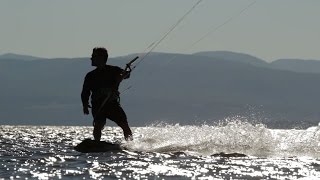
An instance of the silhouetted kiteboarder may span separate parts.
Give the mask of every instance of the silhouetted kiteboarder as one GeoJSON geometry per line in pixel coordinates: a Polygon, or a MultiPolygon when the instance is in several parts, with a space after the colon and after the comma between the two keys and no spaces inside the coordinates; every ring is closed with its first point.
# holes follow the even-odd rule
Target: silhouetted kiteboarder
{"type": "Polygon", "coordinates": [[[91,60],[91,65],[97,68],[90,72],[85,76],[81,97],[83,106],[83,111],[85,115],[89,114],[89,108],[91,107],[89,104],[89,98],[91,94],[91,99],[94,131],[93,129],[94,141],[100,141],[101,137],[101,132],[104,127],[107,118],[113,121],[122,128],[124,135],[126,140],[132,140],[132,133],[130,128],[128,124],[126,115],[124,111],[120,105],[119,90],[119,85],[123,79],[129,78],[131,70],[130,65],[139,57],[137,57],[128,63],[125,69],[115,66],[108,65],[106,64],[108,57],[108,52],[105,48],[101,47],[97,47],[93,49],[91,60]]]}

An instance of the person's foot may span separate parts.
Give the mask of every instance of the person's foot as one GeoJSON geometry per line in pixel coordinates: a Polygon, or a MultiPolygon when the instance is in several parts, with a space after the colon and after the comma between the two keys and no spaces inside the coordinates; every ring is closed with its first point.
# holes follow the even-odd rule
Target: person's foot
{"type": "Polygon", "coordinates": [[[125,134],[125,140],[128,141],[132,141],[133,139],[132,134],[125,134]]]}

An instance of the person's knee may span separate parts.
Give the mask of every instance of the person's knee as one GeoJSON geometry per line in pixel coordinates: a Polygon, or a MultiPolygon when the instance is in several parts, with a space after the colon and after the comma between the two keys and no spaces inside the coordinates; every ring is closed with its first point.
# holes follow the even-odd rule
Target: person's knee
{"type": "Polygon", "coordinates": [[[125,129],[129,128],[128,121],[127,123],[126,119],[121,119],[123,120],[116,121],[116,124],[123,129],[125,129]]]}

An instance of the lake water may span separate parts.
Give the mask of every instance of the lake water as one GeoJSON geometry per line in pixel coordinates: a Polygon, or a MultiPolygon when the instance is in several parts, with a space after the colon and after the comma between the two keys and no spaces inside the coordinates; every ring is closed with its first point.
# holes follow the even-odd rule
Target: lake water
{"type": "Polygon", "coordinates": [[[103,131],[102,140],[114,143],[119,143],[128,150],[99,153],[81,153],[76,151],[72,148],[86,138],[92,138],[92,127],[60,126],[0,126],[0,179],[127,179],[264,179],[320,179],[320,127],[313,127],[303,130],[290,129],[290,130],[269,129],[260,124],[255,125],[245,122],[235,121],[221,125],[211,126],[207,125],[195,126],[168,125],[164,124],[147,127],[133,127],[134,140],[129,142],[124,141],[121,129],[117,127],[106,127],[103,131]],[[239,155],[247,155],[244,157],[238,156],[228,157],[220,153],[235,153],[239,155]]]}

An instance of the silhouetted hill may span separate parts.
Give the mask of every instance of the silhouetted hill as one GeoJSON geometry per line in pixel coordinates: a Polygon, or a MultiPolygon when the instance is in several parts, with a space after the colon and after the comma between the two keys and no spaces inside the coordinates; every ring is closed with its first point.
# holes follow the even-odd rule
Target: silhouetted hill
{"type": "MultiPolygon", "coordinates": [[[[288,128],[297,126],[304,127],[317,124],[320,116],[319,108],[320,104],[320,74],[310,73],[300,73],[274,69],[267,67],[260,67],[247,63],[241,63],[218,58],[195,55],[155,53],[144,59],[134,71],[130,79],[123,82],[120,91],[122,95],[121,102],[128,115],[130,124],[134,126],[142,126],[161,121],[172,123],[189,124],[197,124],[210,123],[230,117],[239,116],[248,117],[248,121],[257,121],[265,123],[270,127],[288,128]]],[[[1,111],[0,116],[1,124],[38,124],[61,125],[91,125],[91,118],[82,115],[80,94],[85,74],[92,69],[89,58],[75,58],[73,59],[52,59],[28,61],[18,60],[6,60],[0,61],[0,105],[1,111]]],[[[123,67],[134,56],[126,57],[110,58],[109,63],[123,67]]]]}
{"type": "Polygon", "coordinates": [[[11,53],[5,53],[7,54],[0,55],[0,60],[4,59],[9,60],[13,59],[18,60],[23,60],[28,61],[42,59],[46,59],[44,58],[37,57],[26,55],[22,55],[11,53]]]}
{"type": "Polygon", "coordinates": [[[320,61],[318,60],[311,60],[293,59],[281,59],[274,61],[273,61],[270,66],[276,69],[287,70],[296,72],[313,73],[320,73],[320,61]]]}
{"type": "Polygon", "coordinates": [[[226,60],[231,61],[242,63],[246,63],[263,67],[268,66],[268,63],[263,60],[256,57],[252,56],[248,54],[234,52],[226,51],[207,51],[203,52],[200,52],[193,54],[199,56],[203,56],[226,60]]]}
{"type": "Polygon", "coordinates": [[[252,56],[248,54],[232,52],[228,51],[207,51],[203,52],[193,54],[199,56],[203,56],[221,59],[234,62],[250,64],[256,66],[260,67],[271,68],[280,70],[284,70],[296,72],[309,73],[320,73],[320,61],[318,60],[314,60],[292,59],[282,59],[276,60],[270,63],[256,57],[252,56]]]}

